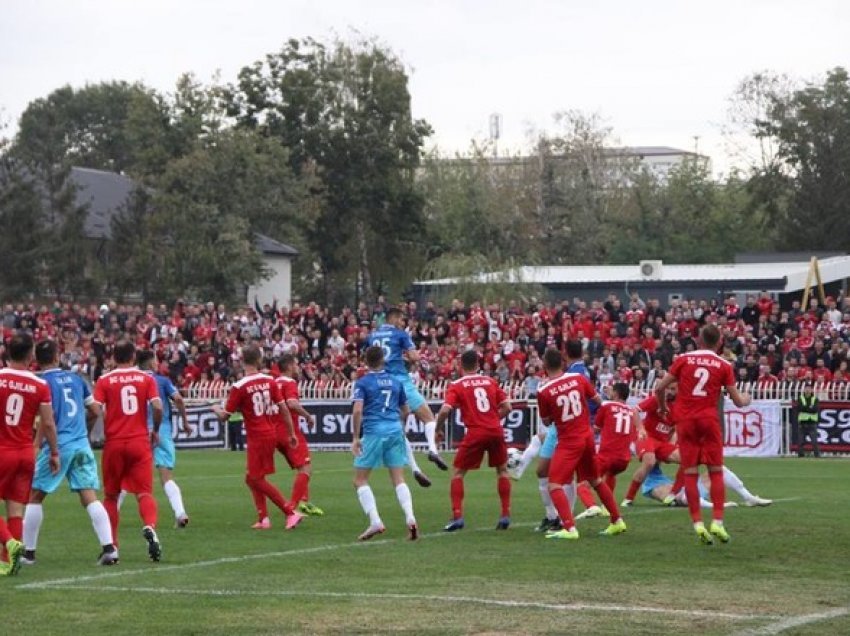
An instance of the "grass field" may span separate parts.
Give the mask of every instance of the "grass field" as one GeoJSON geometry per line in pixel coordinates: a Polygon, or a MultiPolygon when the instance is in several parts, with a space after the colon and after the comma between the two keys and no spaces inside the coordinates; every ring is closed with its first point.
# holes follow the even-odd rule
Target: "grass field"
{"type": "MultiPolygon", "coordinates": [[[[372,483],[388,532],[379,539],[359,545],[353,541],[366,524],[350,484],[350,455],[317,452],[311,498],[328,513],[322,518],[309,518],[295,531],[285,532],[279,514],[271,532],[250,531],[254,516],[248,491],[242,482],[243,454],[217,451],[182,452],[176,474],[192,519],[188,530],[172,530],[170,510],[158,486],[164,556],[161,564],[148,563],[134,502],[125,503],[120,566],[107,569],[93,566],[98,549],[87,517],[72,494],[64,491],[47,500],[37,565],[23,570],[17,578],[0,579],[3,634],[252,634],[409,632],[417,634],[502,633],[727,634],[731,633],[850,634],[850,514],[847,503],[850,463],[845,460],[734,460],[730,463],[754,493],[779,500],[769,509],[731,509],[726,521],[734,540],[728,545],[703,547],[694,541],[685,510],[664,508],[645,499],[628,512],[629,533],[609,540],[595,535],[605,524],[599,519],[580,522],[580,542],[551,542],[531,530],[542,514],[533,474],[514,486],[513,526],[506,533],[493,530],[499,511],[492,471],[469,474],[467,482],[466,530],[451,535],[440,532],[448,517],[448,474],[429,471],[435,483],[428,491],[411,484],[423,540],[406,542],[403,520],[385,474],[375,474],[372,483]]],[[[288,495],[292,475],[286,470],[274,477],[288,495]]]]}

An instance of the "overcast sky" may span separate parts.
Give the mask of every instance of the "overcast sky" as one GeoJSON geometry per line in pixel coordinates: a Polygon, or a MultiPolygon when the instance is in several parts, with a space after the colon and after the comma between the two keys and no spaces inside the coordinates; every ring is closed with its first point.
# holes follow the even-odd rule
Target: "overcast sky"
{"type": "Polygon", "coordinates": [[[559,1],[295,0],[0,0],[0,107],[11,127],[29,102],[62,85],[114,79],[140,80],[160,90],[170,90],[180,72],[192,71],[205,81],[219,68],[225,81],[232,80],[240,67],[276,50],[288,37],[350,37],[352,29],[382,39],[410,66],[414,116],[426,118],[436,130],[432,142],[449,151],[464,150],[472,137],[486,138],[490,113],[503,115],[503,147],[519,148],[529,128],[551,128],[552,113],[568,108],[600,113],[622,142],[629,145],[669,145],[693,150],[695,136],[700,136],[699,149],[711,155],[717,170],[728,165],[719,129],[725,118],[727,100],[739,80],[755,70],[770,69],[805,78],[818,78],[830,67],[850,65],[850,2],[839,0],[559,1]]]}

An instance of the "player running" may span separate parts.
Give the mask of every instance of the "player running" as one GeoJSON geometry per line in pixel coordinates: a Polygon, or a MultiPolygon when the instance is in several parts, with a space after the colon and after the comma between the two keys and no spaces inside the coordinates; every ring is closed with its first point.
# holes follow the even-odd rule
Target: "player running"
{"type": "MultiPolygon", "coordinates": [[[[424,423],[426,440],[428,447],[428,459],[442,470],[447,470],[448,466],[440,456],[436,444],[436,421],[426,401],[414,384],[408,372],[404,359],[416,364],[420,356],[409,334],[400,327],[403,314],[398,308],[390,308],[386,315],[386,322],[367,337],[367,346],[379,346],[383,350],[386,372],[401,382],[407,397],[409,409],[424,423]]],[[[424,487],[430,486],[431,482],[418,466],[410,442],[405,438],[407,456],[417,482],[424,487]]]]}
{"type": "Polygon", "coordinates": [[[276,427],[276,416],[281,417],[289,435],[289,445],[295,449],[299,442],[285,401],[277,384],[272,377],[260,372],[263,361],[262,351],[255,345],[244,348],[242,353],[245,376],[232,386],[224,409],[215,405],[213,410],[221,422],[226,422],[234,412],[239,411],[243,414],[247,440],[247,469],[245,481],[251,492],[258,515],[258,520],[251,528],[262,530],[271,529],[271,523],[269,519],[266,498],[270,499],[286,516],[286,530],[292,530],[304,519],[285,499],[280,491],[265,478],[275,472],[274,456],[277,444],[276,427]]]}
{"type": "Polygon", "coordinates": [[[36,345],[35,354],[42,378],[49,385],[56,428],[61,470],[55,473],[51,470],[49,445],[43,441],[37,456],[31,495],[24,514],[23,536],[25,551],[20,563],[31,565],[36,564],[36,549],[43,518],[43,501],[67,479],[70,489],[78,494],[81,504],[88,514],[101,548],[98,565],[109,566],[118,563],[118,550],[114,547],[109,515],[95,493],[100,487],[96,460],[89,441],[89,427],[97,418],[90,390],[80,376],[59,368],[58,346],[54,340],[43,340],[36,345]]]}
{"type": "Polygon", "coordinates": [[[461,377],[449,385],[444,403],[437,416],[437,425],[443,426],[453,409],[459,410],[462,421],[466,428],[466,433],[458,449],[454,462],[454,471],[450,489],[453,519],[443,529],[449,533],[464,528],[463,506],[464,492],[464,477],[468,471],[478,469],[486,451],[489,466],[495,468],[497,473],[497,488],[501,503],[501,513],[496,530],[507,530],[510,524],[510,507],[511,485],[507,473],[507,463],[508,453],[501,421],[511,411],[511,405],[505,393],[494,379],[479,374],[479,357],[477,351],[469,350],[461,355],[461,377]]]}
{"type": "Polygon", "coordinates": [[[275,379],[288,408],[298,442],[297,447],[290,446],[289,431],[282,418],[278,416],[276,425],[277,449],[284,457],[291,469],[296,471],[290,502],[301,513],[307,515],[322,516],[324,513],[322,509],[309,502],[309,483],[311,478],[312,466],[309,446],[299,424],[299,418],[303,418],[311,428],[315,423],[314,417],[300,404],[297,378],[299,374],[297,358],[290,354],[285,354],[280,358],[279,365],[282,374],[275,379]]]}
{"type": "Polygon", "coordinates": [[[4,414],[0,428],[0,499],[5,501],[6,519],[0,518],[0,543],[3,553],[0,557],[0,577],[18,574],[24,549],[22,542],[24,507],[29,498],[35,465],[33,449],[33,431],[37,416],[39,420],[37,434],[39,439],[44,439],[48,449],[48,464],[50,472],[54,474],[59,473],[60,465],[56,431],[51,404],[51,392],[47,383],[29,371],[33,356],[33,339],[28,333],[21,332],[12,336],[6,350],[9,357],[9,366],[0,370],[0,411],[4,414]]]}
{"type": "MultiPolygon", "coordinates": [[[[596,413],[595,426],[600,432],[600,441],[597,453],[597,470],[613,494],[616,487],[616,476],[626,470],[631,460],[631,447],[634,442],[645,439],[646,432],[636,409],[626,405],[630,392],[628,384],[619,382],[611,386],[611,400],[603,403],[596,413]]],[[[594,517],[602,513],[602,509],[596,503],[590,488],[586,482],[581,482],[577,489],[578,494],[587,509],[575,519],[594,517]]]]}
{"type": "Polygon", "coordinates": [[[701,340],[705,349],[684,353],[675,359],[668,373],[656,387],[660,415],[665,416],[668,412],[666,397],[667,386],[678,380],[676,424],[688,506],[696,534],[703,544],[713,544],[712,535],[725,543],[731,539],[723,524],[725,493],[723,474],[723,436],[718,412],[718,405],[724,387],[735,405],[741,408],[750,404],[750,396],[737,390],[732,366],[715,352],[721,341],[721,333],[715,325],[706,325],[701,331],[701,340]],[[706,530],[699,505],[698,477],[700,464],[706,465],[709,473],[711,500],[713,504],[713,517],[710,527],[706,530]]]}
{"type": "Polygon", "coordinates": [[[162,549],[156,530],[158,510],[156,501],[152,494],[153,468],[152,447],[157,445],[163,414],[163,407],[156,382],[151,376],[136,367],[136,348],[132,342],[121,340],[114,346],[113,357],[117,368],[100,376],[94,388],[93,403],[96,415],[103,409],[105,442],[102,457],[102,464],[105,500],[104,504],[111,522],[113,542],[118,547],[119,506],[118,501],[122,486],[127,492],[135,494],[143,523],[142,534],[148,545],[148,555],[151,560],[157,562],[161,559],[162,549]],[[152,428],[148,429],[148,407],[152,412],[152,428]]]}
{"type": "Polygon", "coordinates": [[[369,370],[365,376],[356,381],[353,392],[353,429],[352,452],[354,456],[354,486],[362,509],[369,518],[369,526],[357,539],[363,542],[386,531],[378,511],[374,495],[368,483],[371,471],[382,466],[387,466],[400,505],[405,515],[409,540],[414,541],[418,539],[418,528],[414,513],[411,493],[404,480],[404,468],[407,463],[407,455],[403,425],[408,413],[407,400],[404,387],[398,379],[384,370],[384,350],[378,346],[370,346],[365,353],[365,360],[369,370]]]}
{"type": "MultiPolygon", "coordinates": [[[[583,374],[563,372],[563,360],[558,349],[548,349],[544,355],[544,366],[548,380],[538,389],[538,404],[541,418],[545,424],[554,423],[558,437],[558,443],[549,468],[549,492],[553,503],[559,514],[562,529],[547,533],[546,538],[578,540],[579,536],[563,485],[571,483],[577,472],[579,481],[587,481],[595,490],[611,516],[611,522],[601,535],[612,536],[625,532],[627,527],[619,512],[611,490],[598,474],[594,435],[590,427],[588,401],[601,406],[601,399],[592,384],[583,374]]],[[[573,341],[569,341],[568,350],[574,349],[573,341]]]]}

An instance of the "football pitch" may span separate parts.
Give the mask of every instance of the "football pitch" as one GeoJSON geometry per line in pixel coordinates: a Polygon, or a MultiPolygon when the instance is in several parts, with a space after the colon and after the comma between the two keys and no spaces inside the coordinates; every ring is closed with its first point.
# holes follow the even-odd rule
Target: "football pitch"
{"type": "MultiPolygon", "coordinates": [[[[850,464],[847,460],[739,459],[729,463],[754,493],[777,500],[770,508],[736,508],[726,514],[732,543],[705,547],[696,542],[685,510],[667,508],[641,497],[625,514],[630,531],[613,539],[596,536],[606,523],[599,518],[579,522],[580,541],[548,541],[532,530],[542,515],[533,468],[514,486],[512,526],[507,532],[494,531],[499,505],[491,469],[467,475],[465,530],[450,535],[441,531],[449,516],[448,475],[428,466],[434,485],[424,490],[409,479],[422,537],[417,543],[406,541],[404,521],[384,470],[371,480],[387,532],[370,542],[357,544],[355,538],[367,525],[351,485],[351,459],[348,453],[315,453],[311,498],[327,515],[308,518],[294,531],[284,532],[282,515],[273,515],[273,530],[251,531],[254,514],[248,490],[243,483],[244,454],[220,451],[181,452],[176,473],[192,522],[186,530],[173,529],[170,509],[157,483],[163,561],[149,563],[134,500],[123,505],[121,564],[111,569],[93,566],[99,550],[87,516],[73,495],[65,490],[47,499],[37,565],[24,568],[18,577],[0,579],[3,634],[230,634],[357,633],[465,634],[536,633],[641,634],[835,634],[850,633],[850,517],[847,498],[850,464]]],[[[271,479],[288,495],[293,474],[284,468],[271,479]]],[[[627,484],[622,477],[616,493],[619,501],[627,484]]]]}

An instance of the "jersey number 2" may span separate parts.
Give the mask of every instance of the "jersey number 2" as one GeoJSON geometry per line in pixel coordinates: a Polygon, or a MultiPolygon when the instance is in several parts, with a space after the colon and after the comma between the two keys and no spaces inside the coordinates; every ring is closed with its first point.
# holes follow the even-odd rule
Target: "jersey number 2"
{"type": "Polygon", "coordinates": [[[697,380],[697,383],[692,392],[692,395],[696,397],[705,397],[707,394],[705,387],[710,378],[710,374],[709,370],[703,367],[699,367],[693,372],[697,380]]]}

